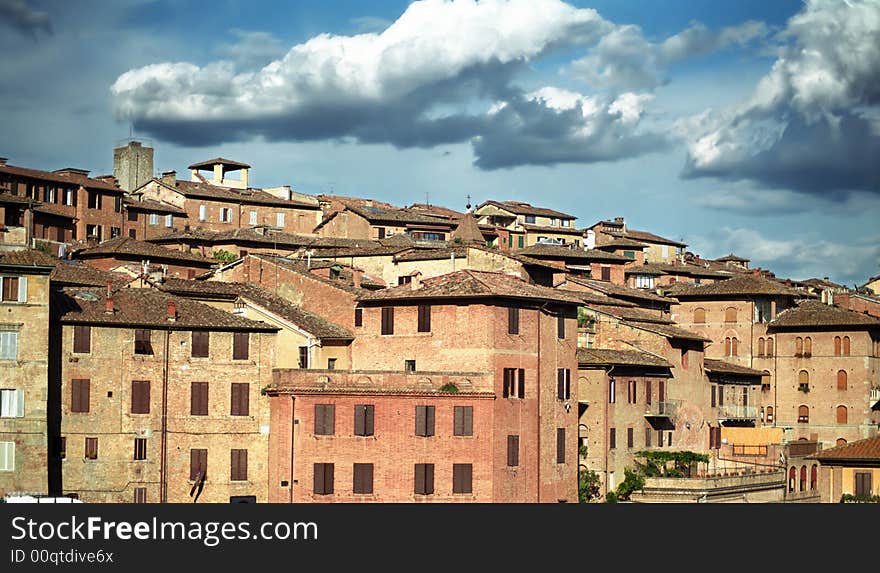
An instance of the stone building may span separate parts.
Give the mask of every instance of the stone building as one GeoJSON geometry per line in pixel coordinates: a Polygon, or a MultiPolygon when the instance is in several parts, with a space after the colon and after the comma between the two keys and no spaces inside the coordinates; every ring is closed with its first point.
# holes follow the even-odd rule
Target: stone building
{"type": "Polygon", "coordinates": [[[536,244],[520,250],[518,254],[546,262],[555,262],[570,274],[621,285],[625,284],[625,267],[633,261],[628,257],[603,250],[576,248],[546,244],[536,244]]]}
{"type": "Polygon", "coordinates": [[[578,249],[583,243],[583,230],[576,229],[576,217],[556,210],[533,206],[528,203],[517,201],[495,201],[489,200],[482,203],[474,209],[473,214],[484,234],[491,237],[490,246],[495,246],[503,250],[522,249],[540,243],[547,243],[559,245],[572,245],[578,249]]]}
{"type": "Polygon", "coordinates": [[[329,211],[315,228],[314,232],[321,236],[368,240],[379,240],[398,235],[405,235],[417,241],[430,242],[440,242],[448,240],[453,231],[458,225],[457,221],[447,217],[424,214],[425,213],[384,206],[368,201],[355,201],[345,200],[341,208],[329,211]]]}
{"type": "Polygon", "coordinates": [[[191,278],[206,273],[219,263],[215,260],[193,254],[177,251],[127,237],[120,237],[102,243],[98,245],[77,250],[72,253],[72,257],[100,270],[125,272],[133,277],[158,271],[171,278],[191,278]]]}
{"type": "Polygon", "coordinates": [[[809,458],[818,461],[820,466],[821,501],[835,503],[840,502],[844,495],[853,496],[862,500],[880,497],[880,437],[875,436],[818,452],[809,458]]]}
{"type": "Polygon", "coordinates": [[[600,221],[585,230],[587,248],[596,248],[606,244],[614,242],[622,238],[633,240],[645,245],[644,254],[644,262],[649,263],[660,263],[671,264],[676,261],[682,262],[687,244],[660,236],[649,232],[632,229],[627,226],[624,217],[615,217],[614,219],[600,221]]]}

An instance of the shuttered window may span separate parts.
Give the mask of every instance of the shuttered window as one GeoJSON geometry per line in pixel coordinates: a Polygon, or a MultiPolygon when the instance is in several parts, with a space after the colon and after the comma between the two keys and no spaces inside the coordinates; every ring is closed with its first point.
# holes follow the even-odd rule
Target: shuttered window
{"type": "Polygon", "coordinates": [[[515,335],[519,334],[519,308],[513,307],[508,307],[508,334],[515,335]]]}
{"type": "Polygon", "coordinates": [[[195,480],[199,478],[200,474],[206,475],[208,458],[208,449],[190,449],[190,471],[189,480],[195,480]]]}
{"type": "Polygon", "coordinates": [[[850,356],[851,345],[849,336],[844,336],[843,339],[842,355],[846,356],[850,356]]]}
{"type": "Polygon", "coordinates": [[[134,438],[134,447],[133,460],[146,460],[147,456],[147,442],[146,438],[134,438]]]}
{"type": "Polygon", "coordinates": [[[561,314],[557,316],[557,339],[565,339],[565,316],[561,314]]]}
{"type": "Polygon", "coordinates": [[[209,331],[192,331],[192,357],[209,357],[209,331]]]}
{"type": "Polygon", "coordinates": [[[843,370],[839,370],[837,374],[837,390],[847,390],[847,372],[843,370]]]}
{"type": "Polygon", "coordinates": [[[140,380],[133,380],[131,384],[131,414],[148,414],[150,411],[150,381],[140,380]]]}
{"type": "Polygon", "coordinates": [[[848,420],[848,411],[846,406],[841,405],[836,408],[836,418],[838,424],[847,424],[848,420]]]}
{"type": "Polygon", "coordinates": [[[557,428],[556,437],[556,463],[561,464],[565,463],[565,428],[557,428]]]}
{"type": "Polygon", "coordinates": [[[557,371],[557,398],[560,400],[570,400],[571,395],[570,380],[570,369],[559,368],[557,371]]]}
{"type": "Polygon", "coordinates": [[[872,474],[868,472],[855,472],[854,477],[854,494],[861,497],[872,495],[872,474]]]}
{"type": "Polygon", "coordinates": [[[414,473],[414,493],[420,495],[430,495],[434,493],[434,464],[415,464],[414,473]]]}
{"type": "MultiPolygon", "coordinates": [[[[652,428],[646,426],[645,431],[645,447],[650,448],[648,447],[652,447],[652,428]]],[[[710,430],[711,432],[711,427],[710,430]]]]}
{"type": "Polygon", "coordinates": [[[394,331],[394,307],[383,307],[381,313],[381,335],[393,335],[394,331]]]}
{"type": "Polygon", "coordinates": [[[235,416],[249,416],[249,393],[250,383],[231,383],[231,398],[230,415],[235,416]]]}
{"type": "Polygon", "coordinates": [[[231,449],[230,464],[230,481],[247,481],[248,463],[248,449],[231,449]]]}
{"type": "Polygon", "coordinates": [[[147,487],[135,487],[134,490],[134,494],[133,503],[147,503],[147,487]]]}
{"type": "Polygon", "coordinates": [[[472,493],[472,464],[453,464],[453,493],[461,493],[465,494],[472,493]]]}
{"type": "Polygon", "coordinates": [[[6,418],[24,417],[24,391],[21,389],[2,389],[0,392],[0,417],[6,418]]]}
{"type": "Polygon", "coordinates": [[[208,382],[191,382],[191,415],[205,416],[208,415],[208,382]]]}
{"type": "Polygon", "coordinates": [[[355,463],[353,466],[353,493],[358,494],[373,494],[373,472],[374,468],[372,463],[355,463]]]}
{"type": "Polygon", "coordinates": [[[354,405],[354,434],[358,436],[374,436],[374,405],[354,405]]]}
{"type": "Polygon", "coordinates": [[[334,490],[334,464],[330,463],[315,463],[313,467],[314,475],[313,492],[317,495],[326,495],[333,494],[334,490]]]}
{"type": "Polygon", "coordinates": [[[805,405],[800,405],[798,409],[798,423],[809,423],[809,407],[805,405]]]}
{"type": "Polygon", "coordinates": [[[73,379],[71,382],[71,395],[70,412],[89,412],[90,406],[90,379],[73,379]]]}
{"type": "Polygon", "coordinates": [[[658,400],[661,401],[665,401],[666,397],[665,392],[665,382],[664,380],[660,380],[659,382],[658,380],[658,400]]]}
{"type": "Polygon", "coordinates": [[[98,455],[98,438],[85,438],[85,459],[97,459],[98,455]]]}
{"type": "Polygon", "coordinates": [[[704,324],[706,321],[706,313],[705,309],[701,308],[696,308],[693,313],[693,322],[696,324],[704,324]]]}
{"type": "Polygon", "coordinates": [[[18,302],[19,281],[19,277],[2,277],[2,302],[18,302]]]}
{"type": "Polygon", "coordinates": [[[134,343],[134,353],[138,355],[152,355],[153,351],[151,343],[151,330],[147,329],[136,329],[134,332],[135,336],[134,343]]]}
{"type": "Polygon", "coordinates": [[[435,417],[435,406],[415,406],[415,436],[429,437],[434,435],[435,417]]]}
{"type": "Polygon", "coordinates": [[[335,432],[335,405],[331,404],[315,404],[315,416],[314,435],[333,435],[335,432]]]}
{"type": "Polygon", "coordinates": [[[90,353],[90,326],[74,326],[74,347],[73,352],[85,354],[90,353]]]}
{"type": "Polygon", "coordinates": [[[354,327],[361,327],[363,324],[363,308],[356,308],[354,318],[354,327]]]}
{"type": "Polygon", "coordinates": [[[454,436],[473,436],[473,406],[454,406],[454,436]]]}
{"type": "Polygon", "coordinates": [[[431,305],[418,305],[418,332],[431,332],[431,305]]]}
{"type": "Polygon", "coordinates": [[[650,380],[646,380],[645,382],[646,394],[646,404],[650,405],[652,402],[652,381],[650,380]]]}
{"type": "Polygon", "coordinates": [[[615,449],[616,447],[616,429],[614,428],[610,428],[609,431],[609,449],[615,449]]]}
{"type": "Polygon", "coordinates": [[[841,353],[841,344],[842,340],[840,336],[835,336],[834,339],[834,355],[840,355],[841,353]]]}
{"type": "Polygon", "coordinates": [[[507,466],[511,467],[515,467],[519,465],[519,435],[507,435],[507,466]]]}
{"type": "Polygon", "coordinates": [[[634,429],[630,427],[631,428],[627,428],[627,447],[631,449],[632,448],[634,447],[634,429]]]}
{"type": "Polygon", "coordinates": [[[16,360],[18,356],[18,346],[19,332],[16,330],[0,330],[0,359],[7,360],[16,360]]]}
{"type": "Polygon", "coordinates": [[[602,266],[604,267],[601,267],[601,280],[604,281],[610,281],[611,279],[611,268],[606,266],[602,266]]]}
{"type": "Polygon", "coordinates": [[[15,471],[15,442],[0,442],[0,471],[15,471]]]}
{"type": "Polygon", "coordinates": [[[711,394],[710,407],[716,407],[716,403],[717,403],[716,397],[717,389],[715,385],[711,385],[711,394]]]}
{"type": "Polygon", "coordinates": [[[236,332],[233,336],[233,360],[247,360],[249,357],[249,333],[245,332],[236,332]]]}
{"type": "Polygon", "coordinates": [[[628,383],[628,403],[635,404],[637,401],[637,382],[634,380],[630,380],[628,383]]]}

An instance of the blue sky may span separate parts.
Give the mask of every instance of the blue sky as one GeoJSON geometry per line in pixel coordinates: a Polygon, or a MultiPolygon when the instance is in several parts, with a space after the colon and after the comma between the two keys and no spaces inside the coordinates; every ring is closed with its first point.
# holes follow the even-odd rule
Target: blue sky
{"type": "Polygon", "coordinates": [[[787,278],[825,277],[851,285],[880,273],[880,91],[880,0],[754,1],[681,0],[569,2],[554,0],[468,2],[242,1],[48,1],[0,0],[1,115],[0,151],[12,164],[48,169],[71,166],[112,173],[112,148],[131,131],[154,144],[157,171],[176,169],[180,174],[192,162],[220,155],[251,163],[253,185],[290,185],[303,192],[368,196],[402,205],[426,201],[462,210],[467,200],[520,199],[570,212],[584,225],[612,216],[624,216],[630,226],[686,241],[692,251],[711,258],[734,252],[787,278]]]}

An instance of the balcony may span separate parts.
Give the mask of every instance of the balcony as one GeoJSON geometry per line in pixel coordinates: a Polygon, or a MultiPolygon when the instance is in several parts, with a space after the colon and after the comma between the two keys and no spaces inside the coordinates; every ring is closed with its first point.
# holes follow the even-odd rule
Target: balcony
{"type": "Polygon", "coordinates": [[[740,405],[733,404],[735,405],[729,405],[719,406],[718,411],[718,420],[756,420],[758,415],[756,406],[740,405]]]}
{"type": "Polygon", "coordinates": [[[681,402],[680,400],[671,400],[658,402],[647,405],[645,414],[643,415],[647,418],[674,418],[676,415],[681,402]]]}

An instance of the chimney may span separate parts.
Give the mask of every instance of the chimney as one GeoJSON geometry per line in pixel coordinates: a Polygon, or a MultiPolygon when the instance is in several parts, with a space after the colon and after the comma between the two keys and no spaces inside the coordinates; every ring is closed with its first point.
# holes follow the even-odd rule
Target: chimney
{"type": "Polygon", "coordinates": [[[421,289],[421,275],[420,271],[415,271],[411,276],[411,289],[415,291],[421,289]]]}
{"type": "Polygon", "coordinates": [[[105,303],[105,313],[110,314],[114,314],[114,301],[111,294],[112,284],[111,282],[107,282],[107,293],[105,303]]]}
{"type": "Polygon", "coordinates": [[[167,300],[167,317],[168,321],[176,321],[177,317],[176,302],[172,300],[167,300]]]}
{"type": "Polygon", "coordinates": [[[112,289],[113,283],[109,280],[106,284],[106,294],[107,298],[110,298],[112,293],[112,289]]]}
{"type": "Polygon", "coordinates": [[[166,184],[172,187],[176,185],[176,171],[173,170],[169,171],[162,172],[161,177],[161,181],[166,184]]]}
{"type": "Polygon", "coordinates": [[[353,278],[353,286],[356,288],[361,288],[363,271],[362,270],[353,268],[352,270],[353,278]]]}
{"type": "Polygon", "coordinates": [[[0,157],[0,166],[4,166],[7,164],[8,158],[4,157],[0,157]]]}
{"type": "Polygon", "coordinates": [[[624,223],[624,218],[622,217],[615,217],[614,220],[615,223],[622,224],[624,223]]]}

